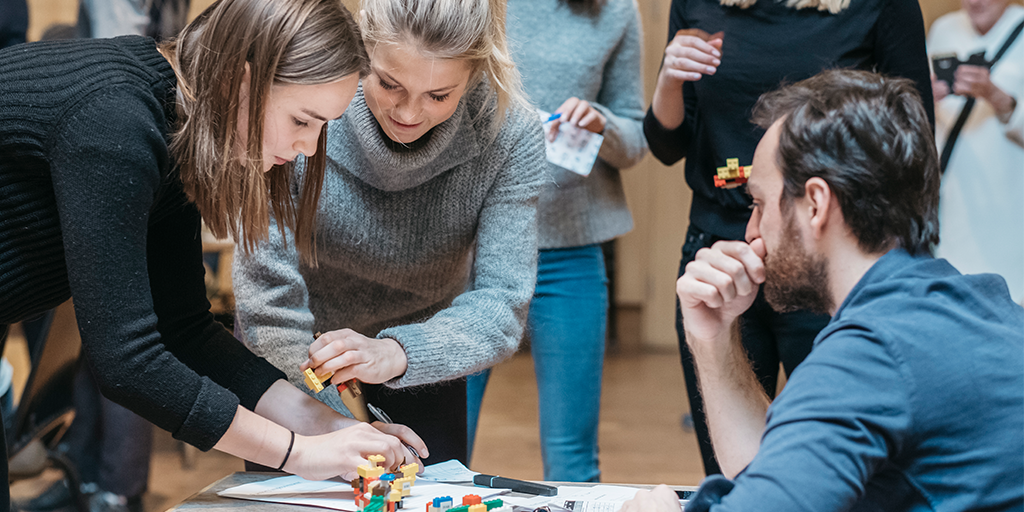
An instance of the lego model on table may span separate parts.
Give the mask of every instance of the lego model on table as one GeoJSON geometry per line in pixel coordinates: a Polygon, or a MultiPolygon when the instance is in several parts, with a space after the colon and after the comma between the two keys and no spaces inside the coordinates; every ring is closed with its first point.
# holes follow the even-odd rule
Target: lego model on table
{"type": "Polygon", "coordinates": [[[740,166],[738,158],[730,158],[726,160],[726,166],[717,168],[717,173],[714,178],[714,185],[719,188],[734,188],[746,183],[750,176],[753,168],[753,165],[740,166]]]}
{"type": "Polygon", "coordinates": [[[461,506],[453,507],[453,499],[449,496],[437,497],[427,504],[425,512],[512,512],[513,508],[509,505],[505,505],[502,500],[496,499],[483,502],[480,496],[471,494],[464,497],[461,506]]]}
{"type": "Polygon", "coordinates": [[[401,508],[402,500],[405,496],[409,496],[416,479],[416,474],[419,468],[418,464],[408,464],[401,466],[397,472],[388,472],[380,465],[386,458],[381,455],[371,455],[368,459],[369,463],[357,467],[358,478],[352,480],[351,484],[353,488],[355,503],[359,510],[370,512],[394,512],[401,508]]]}
{"type": "MultiPolygon", "coordinates": [[[[373,455],[368,458],[368,463],[357,467],[358,478],[351,481],[355,503],[359,510],[365,512],[395,512],[403,508],[403,498],[410,495],[416,480],[416,475],[419,468],[418,464],[405,464],[397,472],[388,472],[380,464],[386,459],[381,455],[373,455]]],[[[426,507],[426,512],[512,512],[512,507],[504,505],[500,499],[483,502],[479,495],[465,495],[460,507],[453,507],[453,499],[449,496],[435,497],[426,507]]]]}

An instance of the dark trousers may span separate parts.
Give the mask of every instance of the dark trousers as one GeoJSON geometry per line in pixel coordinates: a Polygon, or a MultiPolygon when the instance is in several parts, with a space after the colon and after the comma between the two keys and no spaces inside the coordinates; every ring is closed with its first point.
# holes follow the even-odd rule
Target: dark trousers
{"type": "Polygon", "coordinates": [[[76,416],[63,441],[68,447],[67,455],[79,471],[82,482],[95,482],[101,490],[128,497],[140,496],[147,489],[152,448],[153,425],[134,413],[102,396],[91,371],[83,360],[75,376],[74,400],[76,416]]]}
{"type": "MultiPolygon", "coordinates": [[[[427,465],[444,462],[453,458],[468,466],[467,442],[466,379],[460,379],[406,389],[391,389],[382,385],[362,384],[362,389],[369,403],[383,410],[393,422],[408,426],[425,441],[431,456],[422,462],[427,465]]],[[[245,467],[247,471],[273,471],[273,469],[246,461],[245,467]]]]}
{"type": "MultiPolygon", "coordinates": [[[[829,316],[802,311],[780,314],[771,309],[765,300],[762,288],[750,309],[740,316],[740,327],[742,342],[757,377],[768,396],[775,397],[780,361],[788,376],[809,353],[816,335],[830,320],[829,316]]],[[[677,300],[676,323],[681,359],[694,426],[706,474],[716,474],[721,472],[714,454],[695,371],[692,356],[686,343],[681,311],[677,300]]],[[[683,247],[679,275],[683,274],[686,264],[693,260],[699,248],[709,247],[722,238],[705,232],[690,224],[683,247]]]]}
{"type": "Polygon", "coordinates": [[[467,450],[468,446],[466,404],[466,380],[461,378],[429,385],[398,390],[379,385],[362,385],[368,402],[384,410],[393,421],[410,427],[424,440],[430,452],[430,456],[423,464],[441,463],[451,459],[457,459],[465,465],[469,464],[467,450]]]}

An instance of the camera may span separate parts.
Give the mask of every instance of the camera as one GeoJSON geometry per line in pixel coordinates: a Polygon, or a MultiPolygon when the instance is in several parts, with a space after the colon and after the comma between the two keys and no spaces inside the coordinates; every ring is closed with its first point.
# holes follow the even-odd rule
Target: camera
{"type": "Polygon", "coordinates": [[[985,52],[983,51],[970,55],[966,61],[962,61],[958,59],[957,55],[952,53],[939,55],[932,58],[933,70],[937,79],[945,81],[948,85],[951,91],[955,80],[955,72],[960,65],[969,65],[985,67],[990,67],[990,63],[985,58],[985,52]]]}

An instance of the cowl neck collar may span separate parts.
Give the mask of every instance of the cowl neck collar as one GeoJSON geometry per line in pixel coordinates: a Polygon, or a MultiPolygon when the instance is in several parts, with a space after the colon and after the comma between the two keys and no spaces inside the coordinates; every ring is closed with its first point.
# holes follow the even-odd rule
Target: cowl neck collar
{"type": "Polygon", "coordinates": [[[425,137],[430,137],[405,147],[398,146],[387,137],[367,105],[361,85],[343,117],[329,124],[327,150],[328,157],[359,179],[372,187],[389,192],[411,189],[429,181],[444,172],[477,156],[483,147],[482,133],[473,121],[473,107],[481,95],[489,91],[477,87],[463,95],[455,112],[450,118],[434,127],[425,137]]]}

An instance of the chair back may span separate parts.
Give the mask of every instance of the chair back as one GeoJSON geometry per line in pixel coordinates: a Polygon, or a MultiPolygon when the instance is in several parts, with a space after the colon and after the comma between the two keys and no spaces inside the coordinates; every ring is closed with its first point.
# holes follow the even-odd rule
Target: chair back
{"type": "Polygon", "coordinates": [[[6,431],[8,458],[13,457],[34,439],[40,439],[48,449],[53,449],[66,431],[74,418],[73,393],[75,375],[81,348],[81,341],[71,300],[69,300],[46,314],[50,317],[44,321],[39,336],[41,341],[30,347],[31,370],[19,402],[16,408],[14,421],[10,430],[6,431]]]}

